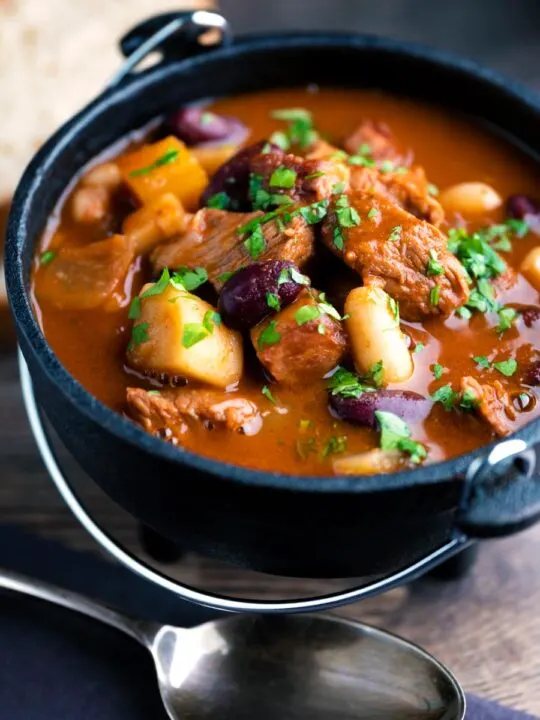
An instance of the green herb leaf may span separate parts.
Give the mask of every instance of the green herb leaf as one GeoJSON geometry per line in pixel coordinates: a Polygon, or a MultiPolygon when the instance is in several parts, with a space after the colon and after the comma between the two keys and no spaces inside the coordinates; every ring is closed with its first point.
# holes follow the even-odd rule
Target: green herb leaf
{"type": "Polygon", "coordinates": [[[206,269],[202,267],[190,268],[183,266],[174,271],[170,282],[173,287],[178,290],[184,289],[189,292],[193,291],[208,281],[208,275],[206,269]]]}
{"type": "Polygon", "coordinates": [[[312,118],[312,114],[309,110],[302,108],[285,108],[271,111],[271,117],[275,119],[290,121],[302,120],[306,122],[311,122],[312,118]]]}
{"type": "Polygon", "coordinates": [[[333,185],[331,189],[331,194],[334,195],[338,195],[343,193],[345,189],[345,183],[343,182],[338,182],[333,185]]]}
{"type": "Polygon", "coordinates": [[[182,344],[185,348],[189,348],[193,346],[208,337],[210,333],[207,328],[201,323],[186,323],[184,326],[182,340],[182,344]]]}
{"type": "Polygon", "coordinates": [[[402,231],[403,229],[401,225],[398,225],[393,227],[388,237],[388,240],[392,242],[396,242],[400,240],[402,235],[402,231]]]}
{"type": "Polygon", "coordinates": [[[427,276],[436,276],[444,274],[444,268],[442,264],[438,260],[437,252],[434,250],[430,250],[430,257],[427,264],[426,270],[427,276]]]}
{"type": "Polygon", "coordinates": [[[276,329],[277,323],[272,319],[262,331],[259,336],[258,341],[258,349],[262,350],[266,347],[272,346],[276,344],[281,340],[281,336],[280,332],[276,329]]]}
{"type": "Polygon", "coordinates": [[[517,367],[517,363],[514,358],[510,358],[510,359],[503,361],[493,363],[493,367],[506,377],[510,377],[516,373],[517,367]]]}
{"type": "Polygon", "coordinates": [[[304,286],[308,286],[310,282],[309,278],[296,270],[296,268],[290,266],[282,269],[278,277],[278,286],[282,286],[281,285],[291,281],[304,286]]]}
{"type": "Polygon", "coordinates": [[[434,197],[438,196],[439,194],[439,189],[436,185],[432,183],[428,183],[427,188],[429,196],[430,195],[434,197]]]}
{"type": "Polygon", "coordinates": [[[321,453],[322,459],[332,455],[341,453],[345,451],[347,447],[347,436],[334,436],[329,439],[325,445],[321,453]]]}
{"type": "Polygon", "coordinates": [[[437,284],[431,289],[430,294],[430,302],[433,306],[437,306],[439,305],[440,297],[440,286],[437,284]]]}
{"type": "Polygon", "coordinates": [[[341,195],[336,202],[336,217],[340,227],[343,228],[351,228],[359,225],[361,221],[358,213],[355,208],[350,207],[349,201],[346,195],[341,195]]]}
{"type": "Polygon", "coordinates": [[[317,201],[309,205],[300,208],[295,212],[298,214],[306,221],[308,225],[312,225],[318,223],[326,216],[329,202],[326,198],[322,200],[317,201]]]}
{"type": "Polygon", "coordinates": [[[251,258],[256,259],[263,253],[266,248],[266,242],[261,225],[257,225],[248,236],[243,245],[251,258]]]}
{"type": "Polygon", "coordinates": [[[417,342],[412,353],[417,354],[419,353],[425,348],[425,344],[421,342],[417,342]]]}
{"type": "Polygon", "coordinates": [[[324,176],[326,174],[322,171],[319,171],[306,175],[304,179],[307,180],[316,179],[316,178],[324,176]]]}
{"type": "Polygon", "coordinates": [[[501,333],[505,332],[511,328],[518,314],[518,313],[514,308],[508,307],[503,307],[498,310],[499,322],[495,329],[496,332],[501,333]]]}
{"type": "Polygon", "coordinates": [[[158,158],[151,164],[147,166],[133,171],[129,173],[129,177],[134,177],[148,174],[154,170],[158,168],[171,163],[175,161],[179,154],[179,151],[171,149],[158,158]]]}
{"type": "Polygon", "coordinates": [[[277,402],[271,391],[267,385],[266,385],[261,389],[261,393],[273,404],[276,405],[277,402]]]}
{"type": "Polygon", "coordinates": [[[439,363],[434,363],[431,367],[432,372],[435,379],[436,380],[440,380],[446,368],[439,363]]]}
{"type": "Polygon", "coordinates": [[[147,395],[152,396],[157,396],[161,395],[161,392],[158,390],[149,390],[148,392],[147,390],[147,395]]]}
{"type": "Polygon", "coordinates": [[[269,138],[269,142],[277,146],[282,150],[287,151],[290,147],[291,143],[286,133],[282,131],[274,131],[269,138]]]}
{"type": "Polygon", "coordinates": [[[297,174],[295,171],[284,166],[280,166],[274,170],[270,177],[269,184],[270,187],[275,187],[289,189],[294,187],[297,174]]]}
{"type": "Polygon", "coordinates": [[[333,230],[333,243],[337,250],[342,251],[344,250],[344,236],[342,231],[339,226],[335,226],[333,230]]]}
{"type": "Polygon", "coordinates": [[[128,312],[128,319],[133,320],[139,319],[141,314],[141,299],[139,296],[135,296],[131,301],[128,312]]]}
{"type": "MultiPolygon", "coordinates": [[[[273,118],[290,122],[286,133],[284,134],[290,145],[296,144],[303,148],[308,146],[314,143],[319,136],[313,128],[312,112],[302,108],[288,108],[275,110],[270,114],[273,118]]],[[[272,143],[276,141],[271,138],[272,143]]]]}
{"type": "Polygon", "coordinates": [[[274,293],[266,292],[266,300],[267,306],[276,311],[280,311],[280,300],[278,295],[274,293]]]}
{"type": "Polygon", "coordinates": [[[382,411],[375,411],[375,415],[380,428],[380,448],[386,451],[395,450],[399,450],[408,454],[412,462],[418,463],[427,457],[427,451],[423,445],[411,439],[411,430],[403,420],[393,413],[382,411]]]}
{"type": "Polygon", "coordinates": [[[310,305],[304,305],[297,310],[294,315],[296,323],[301,326],[319,317],[321,313],[319,307],[310,305]]]}
{"type": "Polygon", "coordinates": [[[465,306],[461,306],[454,312],[461,318],[467,320],[471,318],[472,317],[472,313],[470,309],[469,308],[465,306]]]}
{"type": "Polygon", "coordinates": [[[215,209],[220,209],[224,210],[228,208],[230,204],[230,199],[227,193],[223,191],[216,193],[210,197],[207,203],[207,207],[215,209]]]}
{"type": "Polygon", "coordinates": [[[441,403],[446,411],[451,411],[455,404],[458,397],[458,393],[454,392],[450,384],[447,384],[437,389],[434,393],[430,395],[431,400],[441,403]]]}
{"type": "Polygon", "coordinates": [[[389,308],[395,321],[396,325],[399,325],[400,319],[399,307],[399,303],[393,298],[389,295],[388,304],[389,308]]]}
{"type": "Polygon", "coordinates": [[[339,313],[335,307],[330,303],[328,301],[325,293],[319,293],[319,300],[317,306],[322,313],[327,315],[338,321],[342,319],[339,313]]]}
{"type": "Polygon", "coordinates": [[[325,335],[326,333],[326,329],[324,324],[323,323],[319,323],[317,330],[320,335],[325,335]]]}
{"type": "Polygon", "coordinates": [[[356,154],[349,156],[348,163],[356,166],[371,167],[375,166],[375,162],[372,156],[372,149],[368,143],[363,143],[359,148],[356,154]]]}
{"type": "Polygon", "coordinates": [[[47,265],[54,260],[57,254],[57,252],[52,250],[49,250],[42,253],[39,260],[40,264],[40,265],[45,266],[47,265]]]}
{"type": "Polygon", "coordinates": [[[368,220],[369,219],[372,219],[378,216],[379,215],[379,211],[375,208],[374,207],[370,209],[367,215],[368,220]]]}
{"type": "Polygon", "coordinates": [[[362,382],[358,376],[342,367],[338,367],[334,373],[327,379],[327,389],[330,390],[332,395],[340,395],[344,397],[357,398],[364,392],[374,390],[362,382]]]}
{"type": "Polygon", "coordinates": [[[221,323],[221,316],[216,312],[212,310],[208,310],[205,314],[203,318],[202,325],[209,335],[213,333],[214,326],[219,326],[221,323]]]}
{"type": "Polygon", "coordinates": [[[480,367],[484,369],[490,369],[491,367],[491,363],[487,357],[488,356],[473,356],[473,359],[476,364],[480,367]]]}
{"type": "Polygon", "coordinates": [[[235,272],[225,272],[217,276],[217,281],[224,284],[225,283],[232,277],[235,275],[235,272]]]}
{"type": "Polygon", "coordinates": [[[149,340],[148,332],[149,324],[148,322],[144,322],[133,326],[132,331],[131,338],[130,342],[128,346],[128,350],[131,350],[135,347],[149,340]]]}
{"type": "Polygon", "coordinates": [[[383,382],[384,374],[384,369],[383,362],[384,361],[380,360],[371,366],[367,374],[366,378],[371,379],[376,387],[381,387],[383,382]]]}
{"type": "Polygon", "coordinates": [[[479,404],[479,400],[474,391],[468,388],[462,394],[459,404],[460,408],[465,411],[470,412],[477,408],[479,404]]]}

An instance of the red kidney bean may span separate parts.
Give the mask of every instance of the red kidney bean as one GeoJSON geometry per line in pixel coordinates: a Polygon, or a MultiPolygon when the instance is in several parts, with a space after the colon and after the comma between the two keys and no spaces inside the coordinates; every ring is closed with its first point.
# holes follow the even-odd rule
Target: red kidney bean
{"type": "Polygon", "coordinates": [[[406,422],[421,422],[428,414],[432,406],[431,402],[418,393],[410,391],[380,389],[372,392],[365,392],[358,398],[344,397],[338,394],[330,396],[330,407],[339,418],[353,424],[375,428],[376,422],[375,412],[379,410],[394,413],[406,422]]]}
{"type": "Polygon", "coordinates": [[[225,282],[219,296],[218,309],[225,324],[233,329],[244,330],[252,328],[262,320],[294,301],[308,281],[307,277],[305,283],[299,282],[304,277],[291,261],[270,260],[265,262],[254,263],[238,271],[225,282]]]}

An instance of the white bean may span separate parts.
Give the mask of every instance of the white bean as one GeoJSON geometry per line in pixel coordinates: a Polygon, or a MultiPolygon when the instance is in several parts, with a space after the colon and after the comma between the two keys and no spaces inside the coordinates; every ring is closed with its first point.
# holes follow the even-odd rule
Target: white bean
{"type": "Polygon", "coordinates": [[[523,274],[535,289],[540,292],[540,246],[538,246],[529,251],[529,252],[523,260],[521,264],[520,269],[523,274]]]}
{"type": "Polygon", "coordinates": [[[465,182],[450,186],[442,191],[439,196],[439,201],[445,210],[452,212],[456,212],[465,215],[476,215],[492,211],[501,206],[503,201],[500,195],[496,192],[494,188],[487,184],[482,182],[465,182]]]}
{"type": "Polygon", "coordinates": [[[107,162],[96,166],[90,170],[82,177],[82,185],[90,187],[102,187],[112,191],[121,185],[122,178],[120,169],[116,163],[112,162],[107,162]]]}
{"type": "Polygon", "coordinates": [[[72,199],[71,208],[73,218],[76,222],[85,223],[93,223],[98,222],[104,219],[109,211],[110,203],[110,197],[109,193],[105,188],[99,187],[83,187],[78,188],[74,194],[72,199]]]}
{"type": "Polygon", "coordinates": [[[374,365],[382,360],[383,365],[383,384],[404,382],[412,375],[414,367],[411,355],[408,349],[406,339],[400,328],[397,313],[397,306],[386,292],[380,288],[371,286],[365,286],[351,290],[345,302],[346,325],[349,335],[354,363],[358,372],[363,375],[367,374],[374,365]]]}

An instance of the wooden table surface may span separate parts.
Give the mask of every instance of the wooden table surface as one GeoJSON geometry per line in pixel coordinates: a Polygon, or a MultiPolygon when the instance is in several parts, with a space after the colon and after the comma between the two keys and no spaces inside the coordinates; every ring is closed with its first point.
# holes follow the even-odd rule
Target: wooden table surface
{"type": "MultiPolygon", "coordinates": [[[[369,622],[403,635],[431,651],[453,670],[466,689],[540,716],[540,525],[519,535],[483,544],[473,570],[459,581],[443,582],[429,578],[339,611],[344,616],[369,622]]],[[[486,5],[459,1],[445,5],[443,18],[433,10],[442,4],[415,1],[413,14],[399,10],[406,3],[383,0],[377,3],[332,3],[332,13],[326,13],[324,23],[411,38],[461,51],[518,76],[540,89],[540,72],[533,56],[540,43],[539,25],[533,21],[534,3],[490,2],[493,26],[467,21],[466,12],[485,11],[486,5]],[[424,18],[424,33],[419,31],[418,19],[424,18]]],[[[14,523],[77,548],[97,549],[63,504],[43,468],[32,439],[21,402],[14,351],[0,354],[0,510],[2,522],[14,523]]],[[[167,571],[201,587],[231,594],[272,597],[322,593],[336,585],[328,581],[296,581],[242,572],[202,558],[188,556],[167,571]]],[[[308,4],[276,2],[266,4],[267,20],[261,12],[246,22],[245,3],[222,2],[236,28],[298,26],[300,16],[307,18],[309,26],[318,26],[313,21],[314,8],[323,8],[324,2],[313,0],[310,14],[302,16],[308,4]]],[[[139,547],[136,523],[89,482],[85,487],[84,497],[106,528],[131,549],[139,547]]]]}

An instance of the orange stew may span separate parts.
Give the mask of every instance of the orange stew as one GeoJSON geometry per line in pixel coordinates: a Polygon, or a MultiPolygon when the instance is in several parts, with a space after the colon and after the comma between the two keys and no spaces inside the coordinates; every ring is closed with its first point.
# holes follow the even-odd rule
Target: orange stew
{"type": "Polygon", "coordinates": [[[441,110],[376,92],[310,88],[264,92],[179,110],[156,127],[84,169],[44,235],[33,272],[34,309],[49,343],[69,372],[98,399],[164,440],[207,456],[248,467],[297,474],[367,474],[392,471],[454,457],[513,431],[538,415],[540,300],[540,225],[535,200],[539,175],[533,162],[512,145],[483,128],[441,110]]]}

